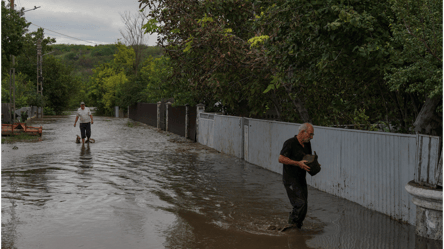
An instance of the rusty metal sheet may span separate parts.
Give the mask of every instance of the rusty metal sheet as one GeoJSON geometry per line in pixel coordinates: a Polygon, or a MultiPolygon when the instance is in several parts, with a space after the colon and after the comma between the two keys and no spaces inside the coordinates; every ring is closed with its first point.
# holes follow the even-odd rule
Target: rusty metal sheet
{"type": "Polygon", "coordinates": [[[34,127],[28,126],[27,127],[25,123],[16,123],[12,124],[2,124],[2,136],[17,135],[24,133],[31,135],[42,136],[42,126],[38,127],[34,127]]]}

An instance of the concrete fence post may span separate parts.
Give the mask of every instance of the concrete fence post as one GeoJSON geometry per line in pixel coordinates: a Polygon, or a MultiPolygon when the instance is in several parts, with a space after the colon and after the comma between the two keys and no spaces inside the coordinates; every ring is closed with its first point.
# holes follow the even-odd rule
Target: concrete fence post
{"type": "Polygon", "coordinates": [[[184,106],[186,107],[185,110],[185,138],[188,138],[189,136],[188,132],[189,122],[189,105],[187,104],[184,106]]]}
{"type": "Polygon", "coordinates": [[[160,125],[161,119],[161,101],[160,101],[158,102],[157,103],[157,129],[161,129],[160,125]]]}
{"type": "Polygon", "coordinates": [[[167,102],[165,105],[166,109],[166,124],[165,131],[168,131],[168,129],[169,115],[168,110],[171,105],[171,102],[167,102]]]}
{"type": "Polygon", "coordinates": [[[200,142],[198,141],[199,133],[199,119],[200,113],[205,112],[205,105],[203,104],[197,104],[196,107],[197,108],[196,111],[196,126],[195,130],[196,136],[196,142],[200,142]]]}
{"type": "Polygon", "coordinates": [[[118,118],[119,118],[119,107],[117,106],[115,106],[115,117],[118,118]]]}

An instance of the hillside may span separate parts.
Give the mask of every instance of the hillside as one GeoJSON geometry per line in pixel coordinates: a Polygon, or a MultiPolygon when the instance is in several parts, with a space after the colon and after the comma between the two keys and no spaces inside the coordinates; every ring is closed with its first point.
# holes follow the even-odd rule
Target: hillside
{"type": "MultiPolygon", "coordinates": [[[[93,73],[92,70],[94,68],[98,65],[102,63],[108,62],[112,60],[114,53],[118,50],[114,44],[102,45],[91,46],[85,45],[80,45],[58,44],[55,45],[50,45],[53,49],[53,55],[57,58],[61,59],[61,61],[70,66],[74,69],[76,75],[81,77],[82,81],[86,82],[93,73]]],[[[144,50],[144,58],[151,56],[155,58],[162,56],[162,52],[161,48],[152,46],[146,46],[144,50]]]]}

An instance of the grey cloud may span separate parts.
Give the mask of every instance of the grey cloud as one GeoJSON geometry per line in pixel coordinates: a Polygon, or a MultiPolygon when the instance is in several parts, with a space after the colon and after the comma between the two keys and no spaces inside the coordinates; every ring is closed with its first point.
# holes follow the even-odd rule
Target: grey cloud
{"type": "MultiPolygon", "coordinates": [[[[97,43],[115,43],[121,36],[119,30],[124,28],[119,14],[128,11],[135,13],[139,10],[137,0],[116,0],[112,1],[108,0],[92,0],[88,1],[84,0],[72,1],[57,1],[47,0],[36,2],[28,0],[20,0],[19,3],[26,9],[33,8],[34,4],[42,8],[24,13],[26,19],[35,24],[46,28],[45,35],[56,38],[57,43],[86,44],[85,43],[68,37],[64,37],[48,30],[58,31],[57,32],[84,40],[93,41],[97,43]]],[[[147,43],[150,45],[155,45],[157,35],[152,35],[147,43]]],[[[31,24],[30,29],[32,31],[38,29],[31,24]]]]}

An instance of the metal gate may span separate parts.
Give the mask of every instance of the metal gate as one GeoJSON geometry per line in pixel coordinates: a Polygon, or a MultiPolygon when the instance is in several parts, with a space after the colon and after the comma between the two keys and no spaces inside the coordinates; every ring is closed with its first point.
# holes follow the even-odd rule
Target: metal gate
{"type": "Polygon", "coordinates": [[[173,107],[170,105],[168,105],[168,131],[181,136],[185,136],[185,124],[186,108],[185,106],[181,106],[173,107]]]}
{"type": "Polygon", "coordinates": [[[137,104],[130,106],[130,110],[129,118],[136,121],[152,126],[157,127],[157,104],[153,103],[137,103],[137,104]]]}

